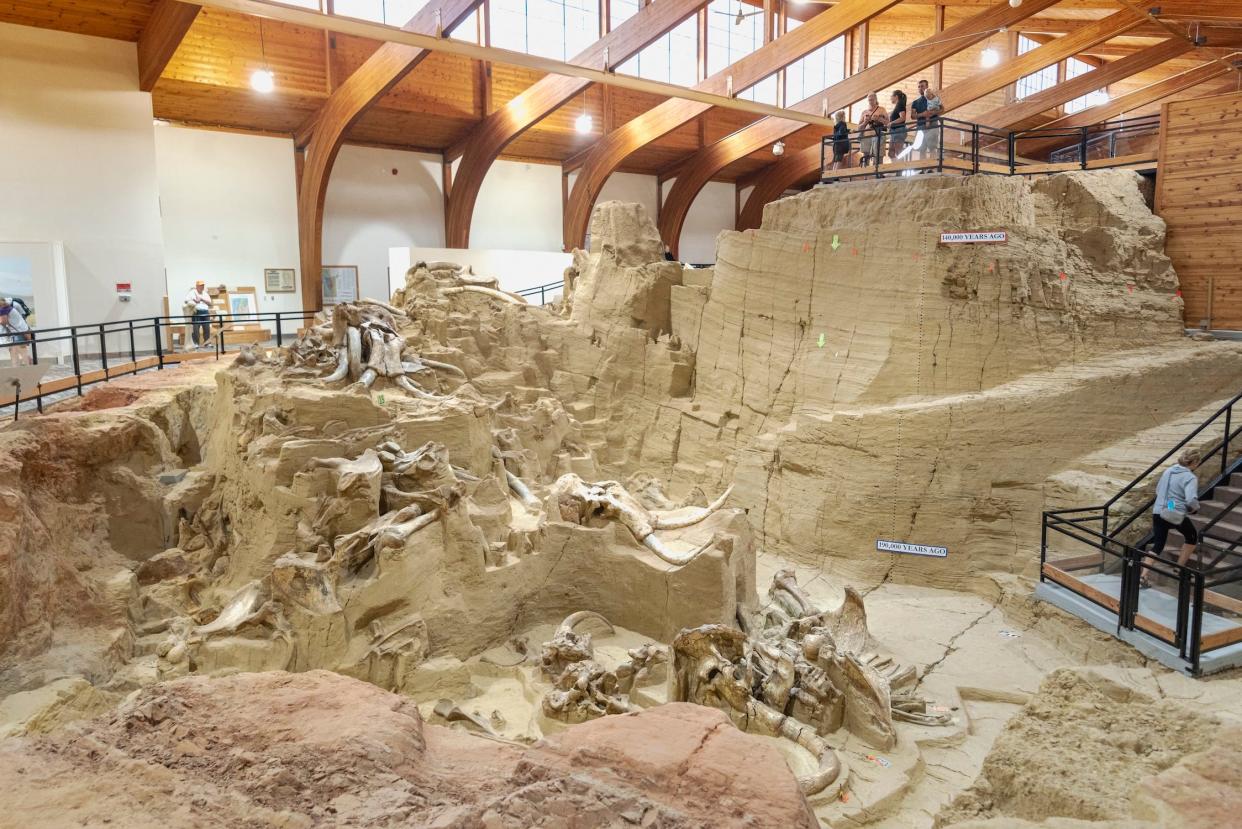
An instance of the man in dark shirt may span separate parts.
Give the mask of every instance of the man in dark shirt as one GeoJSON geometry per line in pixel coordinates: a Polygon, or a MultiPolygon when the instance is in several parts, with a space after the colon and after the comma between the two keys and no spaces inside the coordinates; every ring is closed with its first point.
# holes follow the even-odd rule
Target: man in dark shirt
{"type": "Polygon", "coordinates": [[[918,134],[915,143],[920,159],[926,159],[934,156],[939,146],[940,133],[937,116],[942,110],[942,106],[934,90],[930,90],[929,82],[925,79],[918,82],[919,97],[910,105],[918,126],[918,134]]]}

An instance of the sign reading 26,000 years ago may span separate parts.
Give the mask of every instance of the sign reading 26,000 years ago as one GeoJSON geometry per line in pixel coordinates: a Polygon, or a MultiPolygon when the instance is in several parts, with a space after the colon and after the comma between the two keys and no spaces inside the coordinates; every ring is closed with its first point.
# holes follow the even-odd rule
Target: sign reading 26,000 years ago
{"type": "Polygon", "coordinates": [[[944,558],[948,556],[948,547],[913,544],[902,542],[882,540],[877,540],[876,547],[878,551],[944,558]]]}

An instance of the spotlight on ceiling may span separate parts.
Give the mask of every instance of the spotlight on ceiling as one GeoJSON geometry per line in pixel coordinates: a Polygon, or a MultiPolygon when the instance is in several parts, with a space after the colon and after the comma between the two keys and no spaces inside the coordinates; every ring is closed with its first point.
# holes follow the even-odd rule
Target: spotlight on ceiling
{"type": "Polygon", "coordinates": [[[773,155],[778,157],[783,155],[785,150],[785,145],[783,141],[778,140],[774,143],[772,147],[772,151],[773,155]]]}
{"type": "Polygon", "coordinates": [[[274,74],[270,70],[263,68],[254,71],[250,78],[250,82],[253,89],[258,92],[265,94],[273,92],[275,88],[274,74]]]}
{"type": "Polygon", "coordinates": [[[575,119],[575,129],[578,134],[587,134],[591,132],[593,128],[593,119],[591,115],[584,112],[575,119]]]}
{"type": "Polygon", "coordinates": [[[980,57],[981,65],[986,68],[996,67],[1000,61],[1000,53],[995,49],[990,47],[983,50],[980,57]]]}
{"type": "Polygon", "coordinates": [[[1020,7],[1022,3],[1022,0],[1009,0],[1009,5],[1014,8],[1020,7]]]}

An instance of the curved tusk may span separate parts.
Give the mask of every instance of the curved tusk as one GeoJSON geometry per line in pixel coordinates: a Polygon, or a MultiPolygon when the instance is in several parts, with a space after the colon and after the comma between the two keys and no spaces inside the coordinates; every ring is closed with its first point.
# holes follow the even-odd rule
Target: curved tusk
{"type": "Polygon", "coordinates": [[[445,371],[459,376],[464,379],[468,379],[467,374],[459,367],[451,364],[424,358],[421,359],[422,364],[428,367],[445,371]]]}
{"type": "Polygon", "coordinates": [[[464,285],[462,286],[451,287],[442,289],[442,293],[446,295],[460,294],[466,292],[472,292],[479,293],[516,305],[527,305],[528,303],[523,299],[501,291],[474,285],[464,285]]]}
{"type": "Polygon", "coordinates": [[[583,610],[572,613],[563,620],[557,629],[573,631],[580,624],[589,619],[593,619],[602,622],[608,629],[609,634],[615,633],[615,629],[608,619],[598,612],[587,610],[583,610]]]}
{"type": "Polygon", "coordinates": [[[642,539],[643,544],[665,562],[677,566],[683,566],[691,562],[710,547],[714,539],[707,542],[697,549],[683,554],[675,553],[667,548],[659,538],[652,532],[642,539]]]}
{"type": "Polygon", "coordinates": [[[721,508],[733,491],[734,485],[731,484],[717,500],[706,507],[700,508],[684,518],[669,518],[658,512],[652,512],[652,524],[655,529],[679,529],[694,525],[704,520],[714,512],[721,508]]]}
{"type": "Polygon", "coordinates": [[[321,379],[323,383],[328,383],[336,382],[345,378],[349,369],[349,360],[348,349],[344,344],[337,349],[337,366],[331,374],[321,379]]]}
{"type": "Polygon", "coordinates": [[[397,385],[409,392],[416,397],[421,399],[436,400],[444,400],[448,398],[427,392],[417,386],[406,375],[402,375],[396,378],[397,385]]]}
{"type": "Polygon", "coordinates": [[[377,371],[374,368],[368,367],[363,372],[357,382],[364,388],[369,389],[371,387],[378,375],[377,371]]]}
{"type": "Polygon", "coordinates": [[[836,796],[848,778],[845,764],[832,747],[810,727],[791,717],[784,715],[764,704],[753,699],[746,702],[747,732],[754,726],[761,726],[769,734],[773,733],[790,740],[806,750],[818,759],[818,769],[810,775],[799,778],[800,787],[805,795],[836,796]]]}
{"type": "Polygon", "coordinates": [[[379,300],[365,298],[357,300],[355,304],[362,305],[368,305],[382,308],[395,315],[406,317],[408,316],[405,311],[390,304],[379,300]]]}
{"type": "Polygon", "coordinates": [[[517,495],[524,505],[531,509],[537,509],[541,508],[541,502],[533,496],[532,492],[522,479],[510,472],[506,468],[505,473],[509,488],[517,495]]]}
{"type": "Polygon", "coordinates": [[[348,350],[348,364],[350,377],[358,377],[362,371],[362,356],[361,333],[357,327],[353,326],[349,326],[346,335],[346,342],[348,350]]]}

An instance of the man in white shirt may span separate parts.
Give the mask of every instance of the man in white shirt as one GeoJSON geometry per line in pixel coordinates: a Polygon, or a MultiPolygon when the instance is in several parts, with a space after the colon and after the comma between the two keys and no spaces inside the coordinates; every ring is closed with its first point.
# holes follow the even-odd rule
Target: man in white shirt
{"type": "Polygon", "coordinates": [[[196,348],[202,349],[210,347],[210,331],[209,314],[211,307],[211,298],[205,289],[205,284],[203,280],[197,280],[193,289],[186,296],[184,302],[185,308],[192,312],[192,338],[196,348]]]}
{"type": "Polygon", "coordinates": [[[8,345],[13,365],[27,365],[31,363],[29,343],[32,337],[29,326],[20,310],[11,299],[0,300],[0,330],[3,334],[3,341],[8,345]]]}

